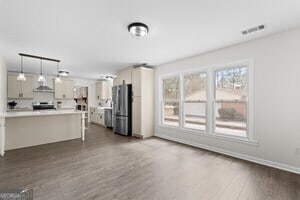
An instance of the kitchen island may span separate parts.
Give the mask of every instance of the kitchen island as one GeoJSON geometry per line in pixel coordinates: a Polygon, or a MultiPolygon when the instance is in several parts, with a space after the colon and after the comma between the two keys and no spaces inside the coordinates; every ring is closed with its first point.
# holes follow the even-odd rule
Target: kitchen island
{"type": "Polygon", "coordinates": [[[61,110],[57,111],[36,111],[14,112],[7,112],[0,115],[0,153],[2,157],[6,150],[16,149],[26,147],[73,139],[80,138],[83,142],[85,139],[85,112],[70,110],[61,110]]]}

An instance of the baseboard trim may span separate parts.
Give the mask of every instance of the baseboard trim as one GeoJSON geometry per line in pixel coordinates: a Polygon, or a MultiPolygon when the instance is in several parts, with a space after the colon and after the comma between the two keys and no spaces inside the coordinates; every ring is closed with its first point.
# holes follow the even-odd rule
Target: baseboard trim
{"type": "Polygon", "coordinates": [[[214,147],[193,142],[178,138],[172,137],[157,133],[155,133],[155,136],[160,138],[181,143],[192,146],[204,149],[222,154],[224,154],[233,157],[245,160],[259,164],[275,168],[294,173],[299,174],[300,174],[300,168],[295,167],[280,163],[263,159],[258,158],[242,154],[214,147]]]}
{"type": "Polygon", "coordinates": [[[143,139],[143,135],[138,134],[134,134],[133,132],[132,136],[138,138],[143,139]]]}

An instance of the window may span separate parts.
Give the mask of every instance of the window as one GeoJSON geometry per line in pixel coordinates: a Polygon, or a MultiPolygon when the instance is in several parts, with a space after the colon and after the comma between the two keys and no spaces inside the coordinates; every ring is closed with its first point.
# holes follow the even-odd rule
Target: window
{"type": "Polygon", "coordinates": [[[251,111],[253,109],[252,94],[252,88],[249,81],[251,81],[253,72],[250,61],[243,61],[229,65],[195,72],[180,72],[175,75],[162,77],[160,86],[161,94],[160,104],[161,106],[161,124],[178,128],[184,133],[203,134],[220,137],[226,137],[231,139],[246,140],[254,141],[254,135],[252,134],[253,126],[251,111]]]}
{"type": "Polygon", "coordinates": [[[187,128],[195,129],[199,130],[206,131],[206,103],[207,97],[206,99],[207,94],[206,85],[206,73],[194,73],[196,74],[192,74],[184,75],[184,127],[187,128]]]}
{"type": "Polygon", "coordinates": [[[247,111],[248,113],[247,104],[248,94],[247,90],[248,78],[248,69],[245,65],[240,67],[228,68],[222,69],[215,71],[215,88],[214,95],[215,93],[214,111],[215,133],[219,133],[243,137],[247,137],[247,111]]]}
{"type": "Polygon", "coordinates": [[[179,127],[179,115],[180,109],[179,111],[180,93],[180,80],[179,76],[172,76],[174,77],[169,77],[165,78],[162,80],[163,84],[162,91],[163,95],[162,110],[162,124],[171,126],[175,126],[179,127]]]}

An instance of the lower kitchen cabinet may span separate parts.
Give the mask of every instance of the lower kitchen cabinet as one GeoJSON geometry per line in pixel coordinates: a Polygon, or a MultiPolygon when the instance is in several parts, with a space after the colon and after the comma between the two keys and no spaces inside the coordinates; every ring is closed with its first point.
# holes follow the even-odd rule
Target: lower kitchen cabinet
{"type": "Polygon", "coordinates": [[[102,126],[105,126],[105,118],[104,113],[100,113],[98,112],[98,108],[94,107],[91,107],[90,110],[90,116],[91,122],[102,126]]]}

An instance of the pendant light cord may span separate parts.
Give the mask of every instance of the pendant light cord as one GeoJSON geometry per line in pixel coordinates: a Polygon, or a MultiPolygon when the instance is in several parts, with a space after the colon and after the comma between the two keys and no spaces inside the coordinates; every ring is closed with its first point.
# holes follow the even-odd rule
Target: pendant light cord
{"type": "Polygon", "coordinates": [[[21,56],[21,73],[23,73],[23,56],[21,56]]]}
{"type": "Polygon", "coordinates": [[[40,75],[43,75],[43,71],[41,70],[43,70],[42,65],[42,58],[40,61],[40,75]]]}
{"type": "Polygon", "coordinates": [[[59,62],[57,62],[57,76],[59,76],[59,62]]]}

